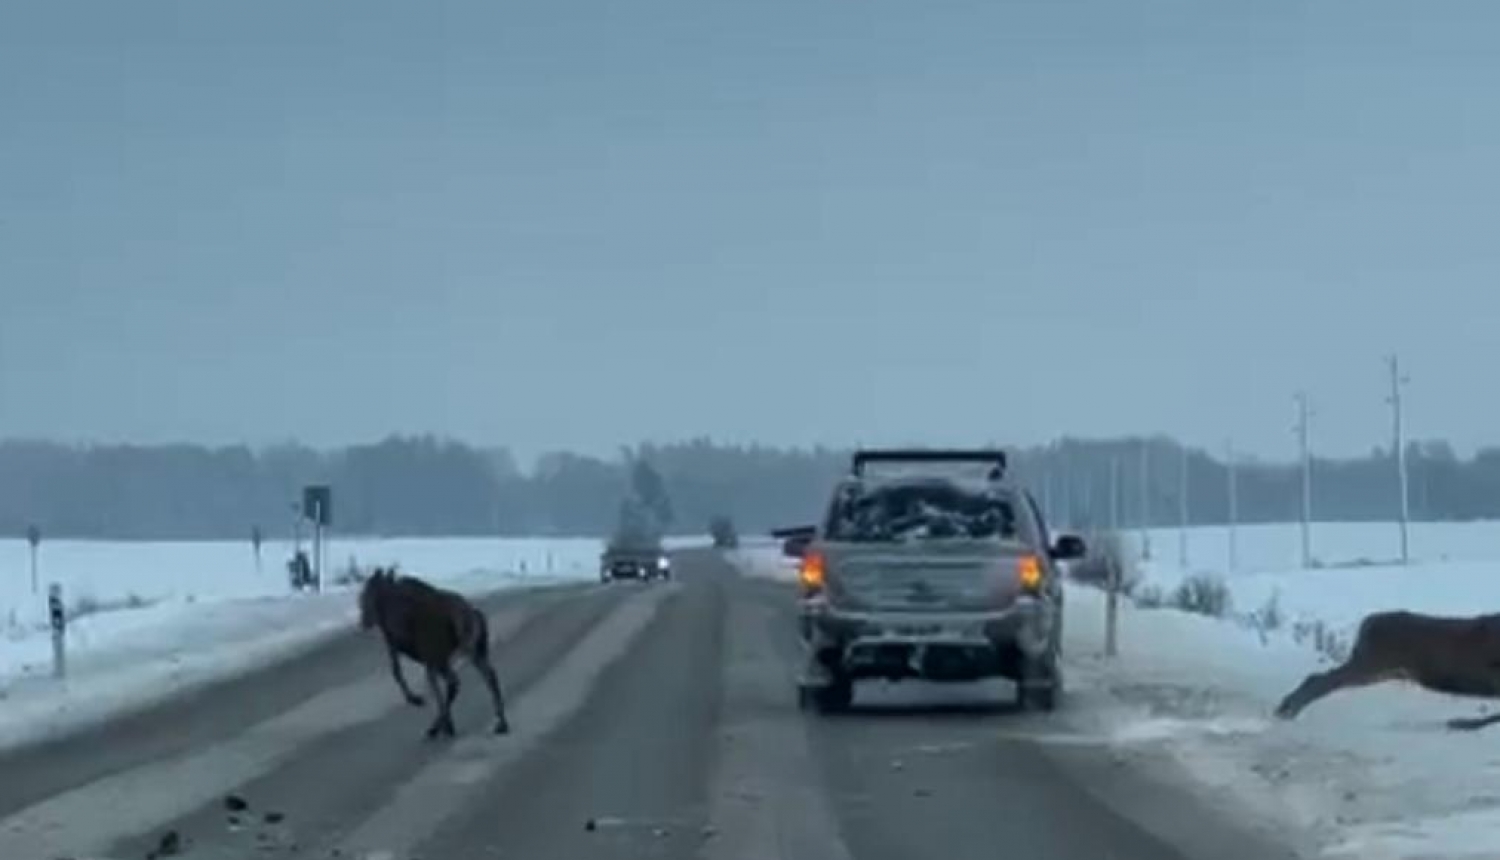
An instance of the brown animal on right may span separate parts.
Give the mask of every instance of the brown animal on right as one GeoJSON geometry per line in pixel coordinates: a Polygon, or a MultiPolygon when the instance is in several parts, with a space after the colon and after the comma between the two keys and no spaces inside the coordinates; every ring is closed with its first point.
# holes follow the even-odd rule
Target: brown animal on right
{"type": "MultiPolygon", "coordinates": [[[[1366,686],[1387,681],[1408,681],[1435,692],[1478,698],[1500,698],[1500,614],[1465,617],[1441,617],[1402,611],[1374,613],[1363,619],[1347,661],[1333,669],[1308,676],[1277,708],[1276,716],[1290,720],[1315,701],[1341,689],[1366,686]]],[[[1448,720],[1450,729],[1476,730],[1500,721],[1500,714],[1448,720]]]]}

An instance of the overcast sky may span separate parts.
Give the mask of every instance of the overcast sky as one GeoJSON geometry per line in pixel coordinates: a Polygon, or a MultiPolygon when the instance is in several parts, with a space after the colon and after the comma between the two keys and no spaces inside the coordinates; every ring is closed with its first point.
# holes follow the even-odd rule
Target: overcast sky
{"type": "Polygon", "coordinates": [[[699,435],[780,443],[1012,441],[1148,431],[1290,457],[1294,390],[1307,388],[1317,405],[1313,440],[1327,452],[1363,452],[1389,438],[1382,355],[1398,348],[1408,369],[1411,432],[1450,438],[1463,449],[1500,440],[1500,415],[1487,383],[1500,355],[1500,109],[1500,5],[1485,3],[800,0],[546,0],[542,2],[57,2],[0,5],[0,435],[88,440],[339,443],[423,430],[535,452],[560,446],[610,452],[618,443],[699,435]]]}

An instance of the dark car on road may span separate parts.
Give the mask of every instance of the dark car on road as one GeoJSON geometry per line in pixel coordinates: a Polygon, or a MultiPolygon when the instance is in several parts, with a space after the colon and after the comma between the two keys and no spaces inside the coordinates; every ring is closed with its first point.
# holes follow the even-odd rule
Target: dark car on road
{"type": "Polygon", "coordinates": [[[1027,491],[1007,479],[1005,454],[997,451],[861,451],[854,456],[851,474],[836,486],[822,524],[804,532],[788,530],[787,551],[800,557],[800,631],[807,655],[798,688],[802,705],[827,712],[850,706],[856,682],[864,679],[964,681],[1001,677],[1016,682],[1018,705],[1048,710],[1054,708],[1063,684],[1059,665],[1063,594],[1057,562],[1083,556],[1083,541],[1068,535],[1053,545],[1039,509],[1027,491]],[[883,474],[871,466],[892,467],[883,474]]]}
{"type": "Polygon", "coordinates": [[[670,557],[660,545],[641,546],[612,546],[607,548],[601,556],[600,573],[601,582],[624,579],[645,581],[671,579],[671,568],[670,557]]]}

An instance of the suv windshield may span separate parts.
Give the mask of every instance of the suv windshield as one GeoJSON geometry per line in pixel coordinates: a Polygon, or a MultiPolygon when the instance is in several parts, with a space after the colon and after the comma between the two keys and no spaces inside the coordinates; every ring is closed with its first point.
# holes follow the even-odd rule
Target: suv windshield
{"type": "Polygon", "coordinates": [[[899,481],[875,486],[850,484],[840,492],[832,509],[826,531],[828,539],[847,542],[891,542],[937,539],[987,539],[1016,540],[1022,537],[1015,507],[1010,497],[989,489],[977,490],[942,480],[899,481]]]}

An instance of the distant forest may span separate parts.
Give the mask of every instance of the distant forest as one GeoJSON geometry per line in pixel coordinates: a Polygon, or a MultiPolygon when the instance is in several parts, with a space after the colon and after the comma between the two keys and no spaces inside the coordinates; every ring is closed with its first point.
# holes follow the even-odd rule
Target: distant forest
{"type": "MultiPolygon", "coordinates": [[[[817,517],[831,482],[847,468],[848,451],[723,445],[704,440],[629,448],[607,459],[558,452],[541,458],[532,469],[522,471],[505,450],[483,449],[431,437],[401,437],[327,451],[300,447],[97,446],[74,447],[44,442],[0,442],[0,535],[20,536],[34,523],[46,536],[127,539],[245,539],[257,527],[271,540],[290,534],[300,487],[311,482],[332,485],[334,528],[338,533],[387,536],[604,535],[612,529],[623,498],[644,470],[661,478],[672,533],[703,533],[714,515],[729,515],[743,535],[809,521],[817,517]]],[[[1174,525],[1179,521],[1181,476],[1186,463],[1188,515],[1193,524],[1225,523],[1228,515],[1228,474],[1224,460],[1164,438],[1062,441],[1046,448],[1012,449],[1013,468],[1059,525],[1174,525]]],[[[1461,459],[1443,442],[1420,442],[1409,448],[1410,503],[1413,518],[1462,520],[1500,516],[1500,448],[1461,459]]],[[[1364,457],[1314,461],[1314,519],[1351,521],[1393,519],[1397,510],[1396,469],[1389,450],[1364,457]]],[[[1241,522],[1293,521],[1300,511],[1301,471],[1295,463],[1242,462],[1236,470],[1241,522]]]]}

